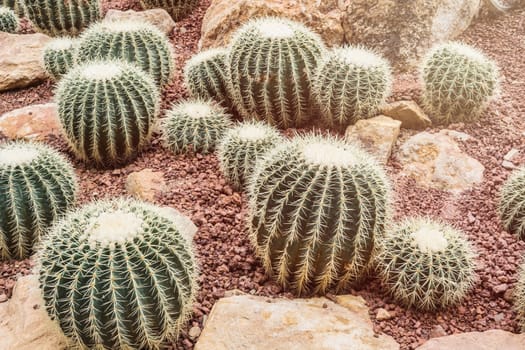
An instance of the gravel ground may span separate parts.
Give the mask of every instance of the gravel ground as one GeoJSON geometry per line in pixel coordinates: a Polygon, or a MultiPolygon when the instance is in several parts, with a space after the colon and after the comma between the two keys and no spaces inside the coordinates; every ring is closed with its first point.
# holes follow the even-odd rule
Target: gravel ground
{"type": "MultiPolygon", "coordinates": [[[[495,211],[499,188],[510,172],[501,166],[504,155],[513,147],[525,152],[525,99],[525,61],[522,56],[525,51],[525,10],[519,10],[496,20],[481,19],[464,34],[461,40],[480,47],[499,63],[503,77],[501,98],[492,105],[479,122],[468,125],[456,124],[447,128],[469,133],[474,138],[461,144],[464,151],[480,161],[486,168],[484,183],[469,191],[455,196],[439,191],[418,189],[412,180],[396,176],[401,166],[393,159],[386,167],[394,182],[396,198],[396,219],[410,215],[428,215],[442,218],[464,230],[479,253],[478,280],[474,289],[461,305],[436,313],[423,313],[398,307],[383,293],[378,281],[372,278],[360,289],[347,292],[363,296],[370,306],[370,314],[376,330],[393,336],[401,345],[401,349],[412,349],[432,336],[497,328],[512,331],[518,330],[511,304],[510,293],[516,280],[516,271],[525,250],[525,244],[503,230],[495,211]],[[393,319],[379,322],[375,318],[377,308],[385,308],[395,315],[393,319]]],[[[157,199],[157,203],[174,207],[190,217],[199,228],[194,241],[201,270],[199,281],[201,289],[193,316],[181,338],[169,349],[191,349],[194,345],[187,332],[191,327],[201,327],[216,300],[224,296],[226,291],[236,289],[255,294],[290,296],[266,278],[244,231],[245,201],[242,195],[232,190],[220,173],[215,155],[199,155],[175,156],[160,147],[159,138],[155,137],[151,146],[133,163],[123,168],[105,171],[90,169],[74,160],[63,140],[50,138],[46,141],[64,152],[75,164],[81,185],[79,204],[105,197],[125,194],[124,184],[127,173],[146,168],[163,171],[172,191],[157,199]]],[[[164,107],[188,95],[181,83],[182,64],[196,51],[202,17],[209,1],[205,0],[192,16],[178,23],[170,38],[175,46],[179,64],[175,82],[164,91],[164,107]]],[[[53,83],[47,82],[35,87],[0,94],[0,113],[31,104],[46,102],[52,99],[53,83]]],[[[0,292],[10,297],[17,276],[30,273],[31,261],[27,261],[2,263],[0,267],[0,292]]],[[[418,100],[420,92],[414,75],[397,76],[393,99],[408,98],[418,100]]],[[[126,0],[109,6],[113,8],[136,8],[135,2],[126,0]]],[[[398,144],[415,132],[403,130],[398,144]]]]}

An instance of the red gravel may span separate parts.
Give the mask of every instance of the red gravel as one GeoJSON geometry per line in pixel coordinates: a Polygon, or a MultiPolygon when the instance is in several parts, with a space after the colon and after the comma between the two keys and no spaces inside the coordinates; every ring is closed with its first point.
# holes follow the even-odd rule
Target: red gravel
{"type": "MultiPolygon", "coordinates": [[[[473,139],[461,144],[463,150],[481,162],[486,168],[484,183],[458,196],[435,190],[424,190],[416,187],[413,180],[399,177],[399,164],[393,159],[387,167],[395,184],[396,202],[396,219],[409,215],[428,215],[445,219],[465,231],[479,253],[478,280],[474,289],[461,305],[436,313],[423,313],[398,307],[383,292],[378,282],[371,278],[361,290],[348,291],[364,297],[370,306],[370,313],[376,330],[393,336],[401,345],[401,349],[412,349],[429,338],[431,333],[453,333],[498,328],[511,331],[518,330],[509,296],[516,280],[516,268],[522,260],[525,244],[503,230],[496,214],[496,200],[499,188],[510,172],[501,166],[504,155],[513,147],[525,154],[525,62],[522,57],[525,50],[524,27],[525,9],[494,20],[482,19],[463,35],[462,40],[480,47],[499,63],[503,77],[501,98],[491,106],[478,123],[467,125],[453,125],[448,128],[468,133],[473,139]],[[393,319],[379,322],[375,320],[376,309],[382,307],[396,314],[393,319]]],[[[80,204],[99,198],[125,194],[124,185],[126,175],[133,171],[149,168],[164,172],[171,190],[158,199],[158,204],[172,206],[189,216],[199,228],[194,241],[201,270],[199,281],[201,289],[193,316],[179,341],[168,348],[191,349],[193,344],[186,332],[193,326],[201,327],[216,300],[222,297],[227,290],[236,289],[259,295],[288,295],[266,278],[244,231],[245,200],[227,184],[220,173],[215,155],[188,155],[176,156],[161,148],[157,136],[150,147],[132,164],[117,170],[94,170],[74,161],[62,139],[47,139],[49,143],[66,153],[75,164],[81,185],[80,204]]],[[[170,38],[175,47],[179,63],[175,81],[163,94],[163,107],[188,95],[182,84],[182,64],[196,51],[202,17],[210,1],[206,0],[192,16],[179,22],[170,38]]],[[[48,82],[32,88],[0,94],[0,113],[30,104],[49,101],[52,97],[52,84],[48,82]]],[[[28,274],[31,267],[28,261],[1,264],[0,293],[10,294],[18,274],[28,274]]],[[[419,99],[420,93],[415,76],[406,75],[397,78],[394,99],[419,99]]],[[[136,1],[125,0],[117,3],[110,2],[110,8],[136,8],[136,1]]],[[[401,141],[415,132],[402,130],[401,141]]]]}

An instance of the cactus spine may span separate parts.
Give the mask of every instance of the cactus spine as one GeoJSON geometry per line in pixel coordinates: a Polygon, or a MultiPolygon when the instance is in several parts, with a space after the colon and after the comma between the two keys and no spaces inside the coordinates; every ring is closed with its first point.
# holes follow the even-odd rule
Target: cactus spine
{"type": "Polygon", "coordinates": [[[384,59],[373,52],[360,47],[344,47],[331,50],[320,63],[314,83],[314,94],[321,110],[321,114],[325,122],[330,126],[345,127],[358,121],[375,115],[379,108],[390,94],[392,82],[392,75],[389,63],[384,59]]]}
{"type": "Polygon", "coordinates": [[[93,163],[100,166],[115,166],[120,165],[134,158],[149,141],[151,135],[152,127],[159,110],[159,92],[151,77],[135,66],[121,61],[95,61],[77,67],[72,70],[60,80],[56,94],[59,118],[66,138],[77,157],[83,161],[93,163]]]}
{"type": "Polygon", "coordinates": [[[18,260],[27,258],[32,254],[34,245],[42,236],[53,222],[74,204],[76,192],[76,180],[73,168],[59,153],[44,145],[21,142],[11,142],[0,146],[0,260],[16,259],[18,260]]]}
{"type": "Polygon", "coordinates": [[[323,44],[320,38],[302,25],[288,20],[275,18],[253,20],[242,26],[232,40],[229,65],[233,94],[236,108],[245,119],[256,118],[284,128],[300,126],[310,119],[313,113],[313,101],[311,87],[315,72],[324,50],[323,44]]]}
{"type": "Polygon", "coordinates": [[[141,0],[140,3],[143,8],[146,9],[162,8],[162,9],[166,10],[175,21],[182,19],[185,17],[194,9],[199,5],[199,0],[141,0]]]}
{"type": "Polygon", "coordinates": [[[12,9],[5,7],[0,7],[0,32],[14,33],[18,30],[19,26],[19,19],[16,14],[12,9]]]}
{"type": "Polygon", "coordinates": [[[525,240],[525,168],[520,169],[515,171],[504,184],[501,190],[498,209],[500,218],[506,230],[517,235],[520,240],[525,240]]]}
{"type": "Polygon", "coordinates": [[[358,147],[333,138],[308,135],[300,136],[282,144],[258,161],[249,185],[249,210],[248,229],[253,242],[267,272],[275,277],[279,283],[297,294],[324,293],[331,286],[341,289],[360,280],[370,266],[376,242],[383,235],[390,212],[390,184],[382,168],[358,147]]]}
{"type": "Polygon", "coordinates": [[[47,312],[60,326],[75,348],[92,349],[159,349],[164,342],[175,338],[191,312],[196,290],[196,264],[190,244],[181,233],[175,222],[157,207],[141,202],[121,199],[94,203],[70,213],[56,225],[43,242],[39,256],[39,278],[47,312]]]}
{"type": "Polygon", "coordinates": [[[76,40],[66,37],[55,39],[48,43],[44,49],[43,58],[45,71],[52,78],[57,81],[72,68],[75,63],[76,47],[76,40]]]}
{"type": "Polygon", "coordinates": [[[21,17],[24,16],[24,12],[22,0],[0,0],[0,7],[5,7],[9,8],[13,10],[17,16],[21,17]]]}

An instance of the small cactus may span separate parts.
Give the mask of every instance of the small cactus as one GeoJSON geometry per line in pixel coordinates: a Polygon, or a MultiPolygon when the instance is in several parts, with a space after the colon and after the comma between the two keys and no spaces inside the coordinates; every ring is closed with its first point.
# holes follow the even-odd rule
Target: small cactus
{"type": "Polygon", "coordinates": [[[523,263],[520,268],[517,284],[516,283],[513,295],[514,303],[514,307],[517,313],[519,324],[521,328],[521,332],[525,334],[525,263],[523,263]]]}
{"type": "Polygon", "coordinates": [[[475,278],[475,255],[469,243],[461,232],[448,225],[425,218],[413,218],[406,220],[391,230],[385,237],[378,241],[377,270],[384,285],[391,293],[395,300],[406,306],[426,311],[430,311],[443,308],[457,303],[463,299],[473,285],[475,278]]]}
{"type": "Polygon", "coordinates": [[[284,19],[274,18],[252,20],[240,28],[232,40],[228,66],[229,66],[232,86],[232,92],[236,108],[243,118],[248,119],[255,118],[284,128],[300,126],[309,120],[315,111],[311,88],[316,69],[324,51],[324,45],[319,37],[301,24],[284,19]]]}
{"type": "Polygon", "coordinates": [[[19,25],[19,19],[16,14],[13,10],[7,7],[0,7],[0,32],[14,33],[18,31],[19,25]]]}
{"type": "Polygon", "coordinates": [[[76,40],[66,37],[55,39],[49,42],[44,49],[43,56],[44,67],[47,74],[52,78],[57,81],[72,68],[75,62],[76,40]]]}
{"type": "Polygon", "coordinates": [[[157,83],[163,86],[171,81],[174,71],[174,60],[171,46],[166,36],[152,24],[136,20],[123,20],[107,21],[93,25],[81,36],[78,48],[78,61],[83,62],[94,60],[118,59],[125,60],[136,65],[151,75],[157,83]]]}
{"type": "Polygon", "coordinates": [[[31,21],[36,30],[51,36],[64,36],[68,35],[75,36],[92,23],[98,21],[101,17],[100,4],[100,0],[70,0],[66,1],[60,0],[23,0],[25,8],[25,14],[31,21]]]}
{"type": "Polygon", "coordinates": [[[160,93],[151,77],[135,66],[123,61],[94,61],[75,67],[59,81],[56,93],[56,99],[58,103],[58,114],[66,138],[75,154],[80,160],[93,163],[99,166],[118,166],[134,158],[144,147],[149,141],[154,123],[159,111],[160,93]]]}
{"type": "Polygon", "coordinates": [[[141,202],[121,199],[93,203],[70,213],[54,227],[42,243],[38,259],[39,280],[46,309],[52,319],[57,320],[64,333],[70,340],[73,348],[90,349],[158,349],[167,341],[176,339],[182,326],[191,312],[197,288],[196,280],[197,266],[190,244],[178,228],[174,220],[157,207],[141,202]]]}
{"type": "Polygon", "coordinates": [[[392,83],[392,76],[390,64],[384,59],[373,52],[359,47],[344,47],[331,50],[320,63],[314,83],[313,90],[324,120],[329,126],[345,127],[356,122],[360,119],[365,119],[375,116],[379,108],[390,94],[392,83]]]}
{"type": "Polygon", "coordinates": [[[435,46],[423,61],[422,80],[424,84],[422,103],[425,110],[435,122],[446,124],[458,122],[471,122],[477,120],[488,104],[497,94],[499,86],[499,75],[497,66],[480,51],[474,48],[464,44],[452,42],[435,46]]]}
{"type": "Polygon", "coordinates": [[[0,145],[0,260],[15,259],[19,260],[28,258],[33,252],[34,246],[45,233],[50,225],[74,204],[77,186],[73,168],[59,153],[44,145],[18,141],[0,145]]]}
{"type": "Polygon", "coordinates": [[[377,240],[382,237],[390,214],[390,185],[383,169],[365,152],[356,146],[331,137],[307,135],[293,138],[268,153],[257,162],[248,186],[249,210],[248,228],[250,236],[267,272],[276,278],[277,282],[297,294],[324,293],[332,286],[339,290],[362,279],[370,267],[377,240]]]}
{"type": "Polygon", "coordinates": [[[22,0],[0,0],[0,7],[5,7],[9,8],[13,10],[17,16],[22,17],[24,16],[24,11],[23,4],[22,0]]]}
{"type": "Polygon", "coordinates": [[[232,126],[230,116],[217,104],[200,100],[183,101],[176,104],[166,113],[166,117],[162,121],[162,130],[164,142],[167,148],[176,153],[187,152],[191,150],[195,152],[208,153],[214,150],[217,144],[224,134],[226,130],[232,126]]]}
{"type": "Polygon", "coordinates": [[[161,8],[167,11],[175,21],[182,19],[188,15],[194,9],[199,5],[199,0],[140,0],[141,6],[145,9],[150,9],[161,8]]]}
{"type": "Polygon", "coordinates": [[[502,187],[498,206],[499,215],[505,229],[510,232],[516,234],[518,238],[525,241],[525,167],[514,172],[504,184],[502,187]]]}

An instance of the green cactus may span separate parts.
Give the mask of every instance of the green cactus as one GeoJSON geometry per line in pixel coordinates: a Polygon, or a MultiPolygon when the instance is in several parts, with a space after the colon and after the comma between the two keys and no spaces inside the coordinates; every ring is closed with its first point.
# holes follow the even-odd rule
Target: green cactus
{"type": "Polygon", "coordinates": [[[195,100],[181,102],[172,106],[162,121],[162,130],[164,142],[167,148],[176,153],[187,152],[191,150],[195,152],[208,153],[214,150],[217,144],[224,134],[226,130],[232,126],[230,115],[226,113],[222,107],[210,101],[195,100]]]}
{"type": "Polygon", "coordinates": [[[150,23],[136,20],[126,19],[127,20],[110,21],[94,24],[81,36],[78,49],[78,61],[85,62],[93,60],[122,59],[135,64],[152,76],[159,85],[163,86],[171,81],[174,71],[174,60],[171,46],[166,35],[150,23]]]}
{"type": "Polygon", "coordinates": [[[180,20],[189,15],[191,11],[195,9],[199,4],[199,0],[140,0],[141,6],[145,9],[150,9],[161,8],[165,10],[169,13],[172,18],[176,21],[180,20]]]}
{"type": "Polygon", "coordinates": [[[92,23],[98,21],[101,17],[100,4],[100,0],[70,0],[66,1],[60,0],[23,0],[25,7],[25,14],[31,21],[36,30],[51,36],[61,36],[70,35],[75,36],[92,23]]]}
{"type": "Polygon", "coordinates": [[[383,239],[378,241],[378,254],[376,258],[378,273],[384,285],[398,302],[406,306],[426,311],[440,309],[457,303],[463,299],[472,286],[475,280],[475,255],[469,243],[463,233],[448,225],[425,218],[410,218],[394,227],[383,239]]]}
{"type": "Polygon", "coordinates": [[[435,122],[446,124],[458,122],[471,122],[476,121],[492,99],[497,95],[499,87],[499,73],[496,64],[485,56],[481,51],[464,44],[452,42],[435,46],[424,60],[421,74],[424,85],[422,100],[423,107],[435,122]]]}
{"type": "Polygon", "coordinates": [[[64,37],[55,39],[49,42],[44,49],[43,56],[44,67],[47,74],[52,78],[57,81],[72,68],[75,63],[76,47],[76,40],[68,37],[64,37]]]}
{"type": "Polygon", "coordinates": [[[313,90],[324,120],[329,126],[345,127],[356,122],[360,119],[365,119],[375,116],[379,108],[390,94],[392,85],[392,76],[390,64],[384,59],[373,52],[360,47],[343,47],[331,50],[320,63],[314,83],[313,90]]]}
{"type": "Polygon", "coordinates": [[[522,333],[525,333],[525,263],[523,263],[520,268],[518,279],[513,294],[514,303],[514,307],[517,313],[518,318],[522,333]]]}
{"type": "Polygon", "coordinates": [[[242,189],[246,181],[253,172],[256,161],[285,140],[283,138],[276,129],[263,122],[245,122],[227,131],[218,146],[217,152],[220,163],[221,169],[227,180],[238,190],[242,189]]]}
{"type": "Polygon", "coordinates": [[[390,213],[390,185],[383,169],[365,152],[356,146],[331,137],[308,135],[298,136],[280,145],[257,162],[248,186],[249,210],[248,228],[250,236],[267,272],[276,278],[277,282],[297,294],[324,293],[333,285],[339,290],[360,281],[369,269],[377,240],[383,235],[390,213]]]}
{"type": "Polygon", "coordinates": [[[197,288],[196,279],[197,271],[196,262],[190,244],[173,219],[160,208],[137,201],[120,199],[93,203],[70,213],[53,228],[42,244],[38,258],[39,279],[46,309],[51,318],[57,320],[65,335],[70,339],[72,347],[84,349],[158,349],[167,341],[176,339],[182,326],[191,312],[197,288]]]}
{"type": "Polygon", "coordinates": [[[7,7],[0,7],[0,32],[14,33],[18,31],[19,25],[19,19],[16,14],[13,10],[7,7]]]}
{"type": "Polygon", "coordinates": [[[56,93],[56,99],[58,103],[58,114],[66,138],[75,154],[80,160],[100,166],[118,166],[134,158],[144,147],[149,141],[154,123],[159,111],[160,94],[152,78],[137,67],[126,62],[120,61],[94,61],[75,67],[59,81],[56,93]]]}
{"type": "Polygon", "coordinates": [[[232,40],[228,64],[230,71],[232,89],[235,105],[239,113],[246,119],[256,118],[284,128],[300,126],[309,120],[314,113],[314,106],[311,86],[317,66],[321,59],[324,47],[320,38],[301,24],[284,19],[274,18],[254,19],[242,26],[232,40]]]}
{"type": "Polygon", "coordinates": [[[54,222],[59,217],[74,204],[77,186],[73,168],[60,154],[47,146],[39,144],[18,141],[0,144],[0,260],[17,259],[27,259],[33,252],[34,245],[54,222]]]}
{"type": "Polygon", "coordinates": [[[525,167],[515,171],[504,184],[501,190],[498,209],[500,218],[505,229],[510,232],[516,234],[518,238],[525,241],[525,167]]]}
{"type": "Polygon", "coordinates": [[[22,0],[0,0],[0,7],[5,7],[9,8],[13,10],[17,16],[21,17],[24,16],[24,11],[23,4],[22,0]]]}

